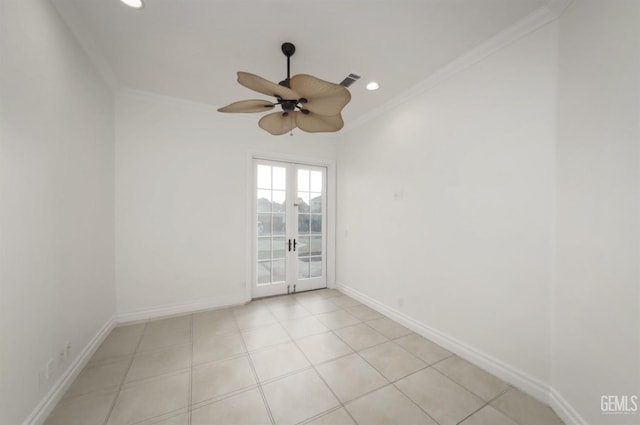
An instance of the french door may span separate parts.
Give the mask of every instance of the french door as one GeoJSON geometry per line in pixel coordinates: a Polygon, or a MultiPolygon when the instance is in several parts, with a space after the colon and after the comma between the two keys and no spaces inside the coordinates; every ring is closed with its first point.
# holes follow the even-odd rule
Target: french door
{"type": "Polygon", "coordinates": [[[326,287],[326,168],[301,164],[280,162],[254,159],[254,173],[253,268],[253,298],[304,291],[326,287]]]}

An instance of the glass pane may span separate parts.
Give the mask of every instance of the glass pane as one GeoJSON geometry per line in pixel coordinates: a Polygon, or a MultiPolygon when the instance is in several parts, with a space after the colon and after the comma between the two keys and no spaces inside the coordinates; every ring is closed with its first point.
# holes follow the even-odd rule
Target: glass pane
{"type": "Polygon", "coordinates": [[[301,234],[308,234],[309,232],[309,215],[307,214],[299,214],[298,217],[298,233],[301,234]]]}
{"type": "Polygon", "coordinates": [[[308,258],[304,258],[302,259],[298,259],[298,278],[300,279],[304,279],[309,278],[309,265],[308,258]]]}
{"type": "Polygon", "coordinates": [[[285,260],[277,260],[272,262],[272,274],[273,272],[272,282],[281,282],[285,281],[285,260]]]}
{"type": "Polygon", "coordinates": [[[274,190],[272,193],[272,200],[273,212],[285,212],[286,192],[284,191],[274,190]]]}
{"type": "Polygon", "coordinates": [[[313,213],[322,213],[322,194],[320,193],[311,193],[310,196],[310,203],[309,201],[310,208],[310,212],[313,213]]]}
{"type": "Polygon", "coordinates": [[[322,227],[322,215],[311,214],[310,219],[310,229],[311,233],[321,233],[322,227]]]}
{"type": "Polygon", "coordinates": [[[273,225],[273,235],[284,235],[285,233],[285,215],[283,214],[274,214],[272,215],[273,225]]]}
{"type": "Polygon", "coordinates": [[[267,284],[271,282],[271,262],[269,261],[257,262],[257,284],[267,284]]]}
{"type": "Polygon", "coordinates": [[[266,260],[271,259],[271,239],[267,237],[268,238],[258,238],[258,260],[266,260]]]}
{"type": "Polygon", "coordinates": [[[257,190],[257,212],[271,213],[271,190],[257,190]]]}
{"type": "Polygon", "coordinates": [[[309,255],[322,255],[322,237],[320,236],[312,236],[310,239],[310,244],[309,255]]]}
{"type": "Polygon", "coordinates": [[[271,214],[258,214],[257,226],[257,230],[258,236],[271,236],[271,214]]]}
{"type": "Polygon", "coordinates": [[[308,213],[309,211],[310,195],[308,192],[299,192],[297,201],[298,205],[298,212],[301,213],[308,213]]]}
{"type": "Polygon", "coordinates": [[[276,259],[280,259],[285,258],[286,247],[286,243],[285,238],[273,238],[272,251],[272,258],[276,259]]]}
{"type": "Polygon", "coordinates": [[[271,189],[271,169],[272,167],[264,165],[257,165],[257,187],[261,189],[271,189]]]}
{"type": "Polygon", "coordinates": [[[311,171],[310,181],[310,190],[313,192],[322,192],[322,172],[318,171],[311,171]]]}
{"type": "Polygon", "coordinates": [[[322,275],[322,257],[311,257],[310,260],[310,277],[321,277],[322,275]]]}
{"type": "Polygon", "coordinates": [[[309,191],[309,170],[298,170],[298,191],[309,191]]]}
{"type": "Polygon", "coordinates": [[[302,236],[297,239],[298,245],[297,243],[297,248],[298,256],[301,257],[308,256],[309,254],[309,237],[307,236],[302,236]]]}
{"type": "Polygon", "coordinates": [[[286,190],[286,168],[282,167],[273,167],[273,177],[272,188],[279,190],[286,190]]]}

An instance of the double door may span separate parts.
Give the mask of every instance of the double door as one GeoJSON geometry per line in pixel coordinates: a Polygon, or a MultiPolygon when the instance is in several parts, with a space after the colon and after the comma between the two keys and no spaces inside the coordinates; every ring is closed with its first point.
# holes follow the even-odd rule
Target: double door
{"type": "Polygon", "coordinates": [[[300,164],[261,160],[255,159],[254,164],[254,224],[253,235],[254,255],[253,266],[253,298],[304,291],[326,287],[326,168],[300,164]]]}

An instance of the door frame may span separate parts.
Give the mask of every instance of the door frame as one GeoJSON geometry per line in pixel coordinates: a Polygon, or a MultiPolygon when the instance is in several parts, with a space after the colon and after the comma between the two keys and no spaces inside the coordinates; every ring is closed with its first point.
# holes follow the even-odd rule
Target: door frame
{"type": "Polygon", "coordinates": [[[332,159],[319,159],[283,153],[256,151],[251,150],[247,154],[246,159],[245,188],[246,194],[245,209],[246,213],[245,224],[245,297],[247,302],[252,299],[253,291],[253,255],[256,248],[254,233],[254,219],[253,202],[255,197],[253,180],[254,176],[254,159],[317,166],[326,168],[326,262],[326,280],[328,288],[335,288],[336,240],[336,207],[337,195],[336,172],[336,161],[332,159]]]}

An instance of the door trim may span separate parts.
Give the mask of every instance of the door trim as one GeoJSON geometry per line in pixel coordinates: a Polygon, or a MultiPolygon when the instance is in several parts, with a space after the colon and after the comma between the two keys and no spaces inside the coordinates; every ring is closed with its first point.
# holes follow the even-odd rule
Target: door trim
{"type": "Polygon", "coordinates": [[[336,207],[337,195],[336,172],[336,161],[332,159],[313,158],[288,154],[249,150],[246,157],[245,188],[246,195],[245,202],[245,294],[247,303],[252,299],[253,285],[252,279],[253,273],[253,254],[255,247],[253,239],[253,177],[253,165],[254,159],[291,163],[298,163],[308,165],[325,167],[327,171],[326,198],[327,202],[326,229],[326,272],[327,288],[335,288],[336,266],[336,207]]]}

